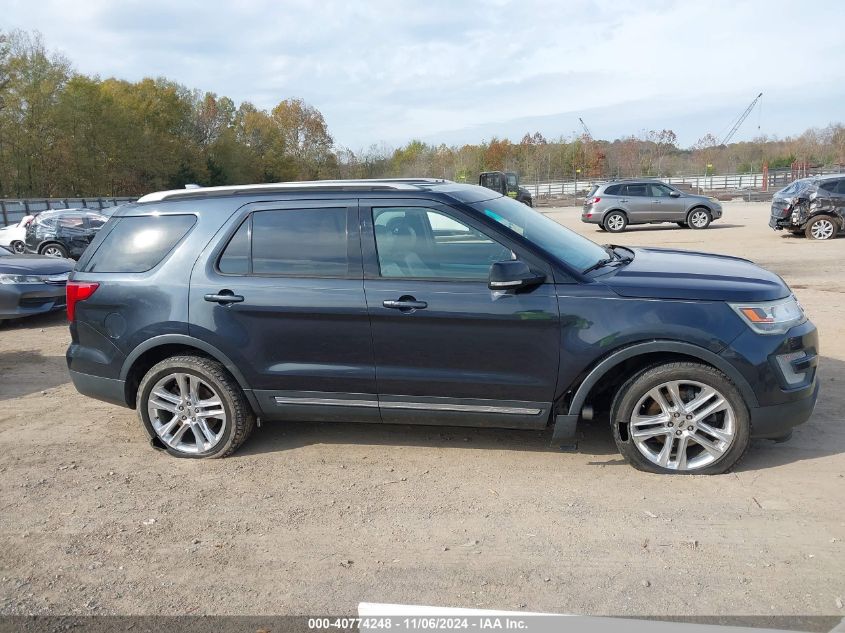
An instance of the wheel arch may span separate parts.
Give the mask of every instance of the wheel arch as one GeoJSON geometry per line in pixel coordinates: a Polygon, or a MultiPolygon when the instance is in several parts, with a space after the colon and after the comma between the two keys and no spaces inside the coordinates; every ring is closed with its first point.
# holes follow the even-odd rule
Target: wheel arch
{"type": "Polygon", "coordinates": [[[627,366],[632,369],[631,373],[656,362],[683,359],[702,362],[712,366],[726,374],[737,387],[750,408],[759,406],[756,396],[750,385],[738,370],[723,358],[711,351],[696,345],[679,341],[663,340],[655,340],[633,344],[617,350],[595,363],[582,380],[570,399],[567,414],[571,416],[580,416],[582,409],[595,392],[597,387],[601,387],[603,378],[611,376],[613,371],[627,366]]]}
{"type": "Polygon", "coordinates": [[[42,242],[38,245],[37,250],[38,254],[43,254],[43,251],[48,247],[54,245],[62,247],[66,252],[69,252],[69,248],[60,241],[55,239],[50,239],[42,242]]]}
{"type": "Polygon", "coordinates": [[[154,337],[137,346],[127,357],[123,364],[120,374],[120,380],[124,381],[126,402],[133,408],[135,407],[138,387],[142,378],[152,366],[164,359],[175,355],[188,353],[207,357],[217,361],[230,373],[243,391],[253,411],[257,414],[259,410],[251,389],[244,376],[233,362],[222,352],[211,344],[188,335],[176,334],[168,334],[154,337]]]}
{"type": "Polygon", "coordinates": [[[697,202],[686,211],[686,217],[688,218],[691,213],[697,209],[701,209],[705,211],[712,217],[713,210],[706,204],[701,202],[697,202]]]}

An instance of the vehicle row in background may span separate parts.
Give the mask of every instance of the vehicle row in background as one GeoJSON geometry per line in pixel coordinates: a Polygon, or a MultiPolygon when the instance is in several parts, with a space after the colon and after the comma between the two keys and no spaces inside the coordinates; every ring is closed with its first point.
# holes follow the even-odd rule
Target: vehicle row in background
{"type": "Polygon", "coordinates": [[[597,224],[603,230],[615,233],[624,231],[628,225],[670,222],[695,229],[706,229],[713,220],[722,217],[722,207],[717,199],[685,192],[657,180],[647,179],[630,179],[613,181],[594,185],[585,200],[582,215],[582,222],[597,224]]]}
{"type": "Polygon", "coordinates": [[[533,200],[529,191],[523,187],[520,186],[518,173],[512,172],[491,171],[481,173],[479,177],[479,185],[487,188],[514,199],[525,204],[530,207],[533,207],[533,200]]]}
{"type": "Polygon", "coordinates": [[[769,226],[775,230],[787,230],[795,234],[804,233],[808,239],[819,240],[832,239],[845,228],[845,174],[837,174],[796,180],[773,196],[769,226]]]}

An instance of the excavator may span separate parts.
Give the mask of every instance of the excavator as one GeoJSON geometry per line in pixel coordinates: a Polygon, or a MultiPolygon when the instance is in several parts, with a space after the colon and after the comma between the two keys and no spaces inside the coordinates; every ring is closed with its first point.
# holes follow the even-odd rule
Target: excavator
{"type": "Polygon", "coordinates": [[[491,172],[484,172],[479,175],[479,185],[508,196],[533,208],[533,200],[529,191],[519,185],[519,175],[514,172],[489,171],[491,172]]]}

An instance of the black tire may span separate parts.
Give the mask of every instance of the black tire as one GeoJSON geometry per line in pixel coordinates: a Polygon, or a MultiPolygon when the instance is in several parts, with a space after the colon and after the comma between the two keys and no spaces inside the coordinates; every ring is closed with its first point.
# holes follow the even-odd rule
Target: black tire
{"type": "Polygon", "coordinates": [[[686,222],[680,221],[676,222],[676,224],[681,228],[689,228],[689,226],[686,222]]]}
{"type": "Polygon", "coordinates": [[[202,356],[183,355],[166,359],[153,366],[140,382],[137,395],[137,412],[150,437],[171,454],[178,457],[197,458],[220,458],[229,456],[237,450],[251,434],[255,425],[255,417],[239,385],[229,373],[219,362],[202,356]],[[174,373],[182,373],[196,376],[214,388],[221,402],[226,415],[226,419],[220,440],[209,450],[204,452],[189,453],[174,449],[163,442],[154,429],[147,406],[151,391],[158,381],[174,373]]]}
{"type": "Polygon", "coordinates": [[[68,251],[66,247],[61,244],[57,243],[49,243],[40,247],[40,253],[46,255],[57,257],[68,258],[68,251]]]}
{"type": "Polygon", "coordinates": [[[596,226],[598,226],[598,230],[602,232],[606,232],[608,230],[602,225],[600,224],[596,226]]]}
{"type": "Polygon", "coordinates": [[[15,240],[10,243],[10,248],[17,254],[23,254],[25,251],[25,243],[19,240],[15,240]]]}
{"type": "Polygon", "coordinates": [[[702,230],[708,228],[712,221],[712,217],[709,211],[703,207],[697,207],[690,210],[687,216],[686,224],[691,228],[695,230],[702,230]],[[699,218],[705,218],[700,221],[699,218]]]}
{"type": "Polygon", "coordinates": [[[627,228],[628,222],[627,216],[622,211],[612,211],[604,217],[602,225],[605,230],[611,233],[621,233],[627,228]]]}
{"type": "Polygon", "coordinates": [[[835,238],[839,228],[837,221],[830,216],[824,215],[819,215],[811,219],[805,226],[804,232],[807,239],[816,240],[826,240],[835,238]]]}
{"type": "MultiPolygon", "coordinates": [[[[619,390],[614,399],[611,409],[611,422],[614,439],[621,454],[633,467],[646,472],[665,474],[721,474],[735,466],[745,454],[750,442],[750,416],[745,402],[737,388],[726,375],[711,366],[693,362],[671,362],[657,365],[646,369],[629,379],[619,390]],[[719,458],[698,468],[681,469],[664,467],[647,458],[635,444],[630,426],[635,407],[655,388],[672,381],[689,381],[701,384],[716,390],[722,396],[733,412],[733,438],[719,458]]],[[[667,418],[672,421],[664,426],[676,425],[674,433],[689,436],[698,434],[702,437],[699,428],[693,433],[687,433],[685,429],[677,429],[676,417],[684,427],[687,423],[683,415],[667,418]]],[[[688,441],[685,453],[700,451],[696,455],[702,455],[706,452],[702,446],[688,441]]],[[[667,431],[673,440],[668,452],[676,451],[677,445],[671,431],[667,431]]],[[[717,424],[716,413],[699,421],[709,420],[712,425],[717,424]]],[[[703,435],[704,439],[713,442],[713,436],[703,435]]],[[[661,436],[649,439],[660,444],[661,436]]],[[[643,411],[647,415],[654,415],[649,411],[643,411]]]]}

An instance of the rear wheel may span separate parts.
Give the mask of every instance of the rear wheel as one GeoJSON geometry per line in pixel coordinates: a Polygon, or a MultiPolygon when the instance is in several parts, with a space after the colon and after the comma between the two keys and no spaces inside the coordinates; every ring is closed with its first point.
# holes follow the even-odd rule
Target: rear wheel
{"type": "Polygon", "coordinates": [[[691,210],[687,217],[687,223],[691,228],[699,230],[707,228],[711,222],[711,217],[709,213],[706,209],[700,207],[691,210]]]}
{"type": "Polygon", "coordinates": [[[181,457],[200,458],[215,458],[229,456],[244,442],[253,430],[255,419],[240,387],[220,363],[204,357],[187,355],[174,357],[160,362],[149,370],[139,385],[137,404],[138,413],[150,437],[160,442],[170,454],[181,457]]]}
{"type": "Polygon", "coordinates": [[[626,229],[628,222],[627,218],[624,213],[617,211],[613,211],[604,218],[603,224],[603,228],[609,232],[614,233],[618,233],[622,232],[626,229]]]}
{"type": "Polygon", "coordinates": [[[698,474],[720,474],[734,466],[747,450],[750,438],[750,422],[748,410],[736,386],[721,372],[710,366],[692,362],[674,362],[661,364],[646,370],[631,378],[618,392],[611,409],[611,421],[615,441],[622,455],[637,469],[655,473],[698,474]]]}
{"type": "Polygon", "coordinates": [[[834,220],[829,216],[821,215],[811,219],[805,227],[805,234],[808,239],[817,240],[826,240],[834,238],[836,235],[838,227],[834,220]]]}
{"type": "Polygon", "coordinates": [[[67,258],[68,254],[67,249],[63,245],[54,243],[44,246],[41,250],[41,254],[46,255],[51,257],[62,258],[67,258]]]}

